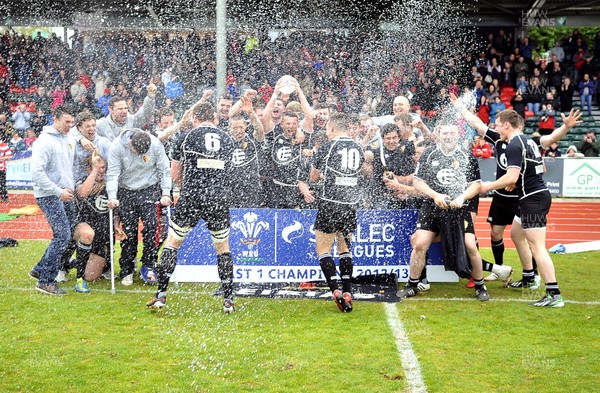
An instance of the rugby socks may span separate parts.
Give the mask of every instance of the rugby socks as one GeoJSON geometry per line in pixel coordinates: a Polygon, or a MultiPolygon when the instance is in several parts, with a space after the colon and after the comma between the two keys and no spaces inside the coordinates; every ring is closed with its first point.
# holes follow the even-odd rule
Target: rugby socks
{"type": "Polygon", "coordinates": [[[497,265],[503,265],[503,257],[505,249],[504,241],[505,240],[501,239],[498,241],[491,240],[491,245],[492,251],[494,258],[496,266],[497,265]]]}
{"type": "Polygon", "coordinates": [[[473,282],[474,280],[475,289],[477,290],[482,289],[484,285],[484,281],[483,278],[479,278],[481,279],[474,279],[473,282]]]}
{"type": "Polygon", "coordinates": [[[340,271],[342,282],[342,291],[345,292],[351,293],[351,284],[353,268],[353,262],[350,253],[341,253],[339,262],[340,266],[340,271]]]}
{"type": "Polygon", "coordinates": [[[330,253],[329,253],[319,255],[319,262],[324,275],[326,280],[329,287],[332,292],[338,289],[338,284],[336,268],[334,261],[330,253]]]}
{"type": "Polygon", "coordinates": [[[539,275],[538,269],[537,267],[537,263],[533,257],[532,255],[532,262],[533,270],[535,275],[539,275]]]}
{"type": "Polygon", "coordinates": [[[494,264],[490,262],[483,259],[482,260],[482,266],[483,270],[488,272],[492,272],[492,267],[493,269],[494,264]]]}
{"type": "Polygon", "coordinates": [[[177,257],[177,252],[178,250],[169,246],[165,246],[163,249],[155,268],[158,283],[157,288],[157,298],[161,292],[166,292],[170,278],[172,274],[175,269],[177,257]]]}
{"type": "Polygon", "coordinates": [[[67,271],[67,272],[72,268],[77,266],[71,266],[71,262],[70,261],[71,257],[76,250],[77,250],[77,246],[78,242],[73,239],[71,239],[68,244],[66,249],[63,253],[61,259],[61,265],[60,270],[67,271]]]}
{"type": "Polygon", "coordinates": [[[421,282],[425,280],[427,280],[427,266],[424,266],[420,276],[419,281],[421,282]]]}
{"type": "Polygon", "coordinates": [[[429,249],[426,253],[424,265],[419,279],[420,282],[427,281],[427,262],[429,259],[429,249]]]}
{"type": "Polygon", "coordinates": [[[419,282],[420,282],[420,279],[414,279],[410,277],[409,276],[408,286],[411,287],[417,287],[419,282]]]}
{"type": "MultiPolygon", "coordinates": [[[[491,272],[492,270],[493,265],[492,263],[487,261],[482,258],[482,267],[484,271],[486,271],[491,272]]],[[[477,237],[476,239],[476,245],[478,251],[479,249],[479,243],[477,237]]]]}
{"type": "Polygon", "coordinates": [[[523,272],[523,276],[522,281],[525,282],[533,282],[534,280],[534,271],[533,269],[529,270],[525,270],[524,268],[523,272]]]}
{"type": "Polygon", "coordinates": [[[223,295],[225,299],[232,299],[233,291],[233,262],[232,258],[231,253],[227,252],[217,256],[218,266],[218,271],[219,277],[221,281],[223,291],[223,295]]]}
{"type": "Polygon", "coordinates": [[[77,271],[76,278],[84,278],[85,269],[91,252],[91,244],[85,244],[81,242],[77,242],[77,251],[76,256],[77,266],[76,264],[77,271]]]}
{"type": "Polygon", "coordinates": [[[555,295],[559,295],[560,293],[559,287],[557,282],[552,282],[554,283],[546,283],[546,293],[553,296],[555,295]]]}

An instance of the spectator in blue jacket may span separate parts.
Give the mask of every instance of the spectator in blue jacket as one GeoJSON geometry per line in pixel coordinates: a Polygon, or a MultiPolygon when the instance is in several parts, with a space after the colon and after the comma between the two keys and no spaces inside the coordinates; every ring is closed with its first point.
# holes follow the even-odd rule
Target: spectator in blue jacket
{"type": "Polygon", "coordinates": [[[27,129],[30,128],[30,124],[31,114],[26,110],[26,106],[23,102],[18,107],[16,112],[12,115],[13,125],[14,130],[18,131],[21,136],[24,136],[27,129]]]}
{"type": "Polygon", "coordinates": [[[176,101],[183,96],[184,92],[183,86],[181,82],[177,76],[173,76],[171,80],[166,84],[165,89],[165,97],[170,99],[176,101]]]}
{"type": "Polygon", "coordinates": [[[109,102],[111,98],[109,87],[104,89],[104,94],[98,99],[97,104],[98,109],[100,110],[103,116],[107,116],[109,113],[109,102]]]}
{"type": "Polygon", "coordinates": [[[588,115],[591,115],[592,107],[592,98],[595,94],[596,90],[596,85],[594,81],[590,79],[590,75],[586,73],[583,76],[583,80],[580,81],[578,87],[581,98],[582,104],[582,110],[585,110],[586,106],[587,106],[588,115]]]}
{"type": "Polygon", "coordinates": [[[496,117],[497,114],[502,111],[506,109],[506,105],[502,102],[499,96],[496,96],[490,105],[490,121],[491,123],[495,123],[496,117]]]}
{"type": "Polygon", "coordinates": [[[24,140],[20,135],[19,132],[15,131],[12,138],[8,141],[8,145],[12,153],[16,153],[26,151],[27,147],[24,140]]]}

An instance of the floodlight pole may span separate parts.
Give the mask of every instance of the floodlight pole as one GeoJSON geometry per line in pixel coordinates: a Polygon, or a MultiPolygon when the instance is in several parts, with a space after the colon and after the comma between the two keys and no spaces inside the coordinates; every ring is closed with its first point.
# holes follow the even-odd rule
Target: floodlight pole
{"type": "Polygon", "coordinates": [[[227,8],[226,0],[217,0],[216,3],[216,79],[216,88],[217,98],[226,92],[226,80],[227,58],[227,31],[226,27],[227,19],[227,8]]]}

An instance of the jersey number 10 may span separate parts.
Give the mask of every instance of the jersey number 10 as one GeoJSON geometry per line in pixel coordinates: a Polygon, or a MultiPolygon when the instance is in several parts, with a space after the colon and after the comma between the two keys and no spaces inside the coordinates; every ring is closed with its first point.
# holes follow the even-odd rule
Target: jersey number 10
{"type": "Polygon", "coordinates": [[[341,170],[358,170],[360,163],[360,154],[358,150],[353,148],[349,149],[345,148],[337,151],[337,153],[341,155],[341,170]]]}

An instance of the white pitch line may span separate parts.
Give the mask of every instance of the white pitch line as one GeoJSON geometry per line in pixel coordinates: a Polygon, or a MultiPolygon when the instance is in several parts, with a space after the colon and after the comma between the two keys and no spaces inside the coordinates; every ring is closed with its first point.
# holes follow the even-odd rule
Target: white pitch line
{"type": "MultiPolygon", "coordinates": [[[[461,301],[479,301],[474,298],[462,298],[458,297],[452,298],[430,298],[422,297],[417,299],[410,299],[409,302],[432,301],[446,302],[461,301]]],[[[491,302],[499,302],[508,303],[512,302],[523,303],[531,303],[534,299],[517,299],[503,298],[499,299],[493,298],[488,301],[491,302]]],[[[568,300],[563,301],[569,304],[599,306],[600,305],[600,301],[584,301],[568,300]]]]}
{"type": "Polygon", "coordinates": [[[414,393],[426,393],[427,389],[422,377],[419,363],[416,355],[413,350],[409,339],[405,331],[397,311],[396,303],[384,303],[385,310],[390,327],[394,335],[396,344],[408,386],[407,391],[414,393]]]}
{"type": "MultiPolygon", "coordinates": [[[[443,302],[464,301],[477,302],[476,298],[463,298],[459,297],[449,298],[438,298],[418,297],[409,299],[408,302],[426,302],[430,301],[437,302],[443,302]]],[[[179,289],[168,290],[170,294],[197,295],[210,295],[214,294],[215,290],[187,290],[179,288],[179,289]]],[[[117,289],[116,293],[131,293],[150,294],[155,293],[157,287],[148,286],[147,289],[142,288],[136,289],[117,289]]],[[[513,302],[520,303],[529,303],[533,301],[526,299],[496,298],[492,298],[488,302],[492,303],[496,302],[509,303],[513,302]]],[[[570,304],[592,306],[600,306],[600,301],[587,301],[565,300],[565,303],[570,304]]],[[[0,291],[27,291],[36,292],[35,287],[0,287],[0,291]]],[[[111,293],[110,289],[92,289],[92,292],[107,293],[111,293]]],[[[74,290],[72,291],[67,291],[67,293],[76,293],[74,290]]]]}

